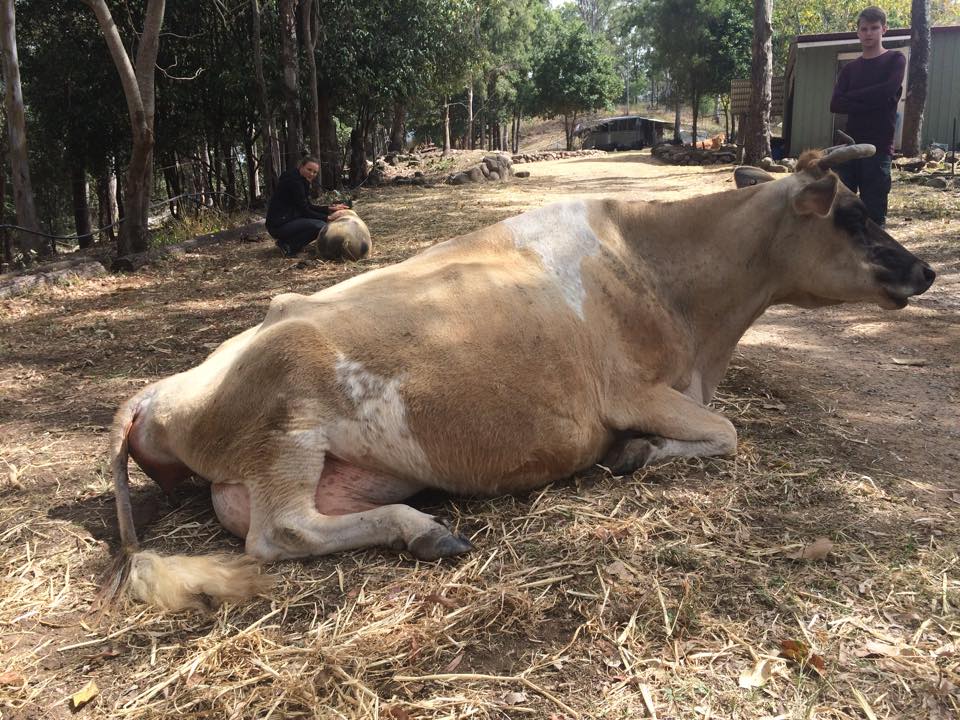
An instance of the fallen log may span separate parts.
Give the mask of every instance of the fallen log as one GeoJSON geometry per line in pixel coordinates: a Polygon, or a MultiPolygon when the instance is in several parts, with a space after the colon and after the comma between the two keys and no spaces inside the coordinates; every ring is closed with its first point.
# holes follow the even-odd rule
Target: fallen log
{"type": "Polygon", "coordinates": [[[84,262],[74,263],[50,263],[61,267],[50,269],[48,265],[42,271],[29,274],[16,275],[4,281],[0,281],[0,298],[7,298],[23,294],[37,287],[61,283],[76,278],[89,278],[107,275],[107,270],[101,262],[88,260],[84,262]]]}
{"type": "Polygon", "coordinates": [[[242,239],[246,236],[255,236],[264,231],[264,220],[257,220],[246,225],[201,236],[179,243],[149,250],[145,252],[127,255],[116,258],[111,264],[111,272],[133,272],[160,260],[180,256],[192,250],[219,243],[235,236],[242,239]]]}

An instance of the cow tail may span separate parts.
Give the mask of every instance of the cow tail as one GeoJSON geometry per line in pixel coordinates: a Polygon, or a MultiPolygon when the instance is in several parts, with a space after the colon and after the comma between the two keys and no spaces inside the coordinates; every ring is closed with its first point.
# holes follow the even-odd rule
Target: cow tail
{"type": "Polygon", "coordinates": [[[268,591],[273,586],[273,578],[262,574],[257,562],[245,555],[240,557],[218,554],[194,557],[177,555],[163,556],[153,552],[140,550],[135,528],[131,501],[128,468],[129,455],[128,438],[143,397],[139,394],[122,406],[115,416],[111,437],[111,467],[114,484],[121,549],[111,566],[107,580],[102,585],[99,601],[101,608],[106,609],[120,597],[129,595],[148,604],[170,611],[189,609],[210,609],[224,602],[237,602],[268,591]]]}

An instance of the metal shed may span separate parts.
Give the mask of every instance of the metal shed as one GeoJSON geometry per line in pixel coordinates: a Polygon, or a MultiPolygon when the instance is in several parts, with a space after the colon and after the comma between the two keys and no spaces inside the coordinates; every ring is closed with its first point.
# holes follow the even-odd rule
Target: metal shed
{"type": "Polygon", "coordinates": [[[577,128],[573,134],[583,136],[583,148],[588,149],[616,150],[639,149],[652,146],[663,140],[664,128],[670,127],[672,123],[652,118],[629,115],[602,119],[587,127],[577,128]]]}
{"type": "MultiPolygon", "coordinates": [[[[860,44],[854,32],[798,36],[790,48],[786,73],[786,92],[783,135],[789,153],[795,156],[807,148],[831,146],[835,130],[844,119],[829,112],[829,105],[837,75],[842,65],[860,55],[860,44]]],[[[933,142],[947,144],[951,142],[955,118],[960,125],[960,26],[938,26],[931,28],[928,93],[924,113],[921,142],[924,147],[933,142]]],[[[884,47],[909,55],[910,29],[890,29],[884,38],[884,47]]],[[[898,118],[896,145],[899,150],[901,122],[898,118]]],[[[902,118],[903,102],[902,98],[898,117],[902,118]]]]}

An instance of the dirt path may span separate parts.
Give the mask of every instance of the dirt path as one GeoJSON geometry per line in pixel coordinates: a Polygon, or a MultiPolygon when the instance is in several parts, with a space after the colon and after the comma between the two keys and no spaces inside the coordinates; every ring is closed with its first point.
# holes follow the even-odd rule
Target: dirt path
{"type": "MultiPolygon", "coordinates": [[[[661,718],[762,718],[957,717],[960,701],[959,604],[960,421],[958,196],[897,184],[890,232],[939,271],[935,287],[902,312],[860,306],[817,311],[773,308],[744,336],[716,405],[737,425],[741,446],[735,460],[673,462],[624,479],[592,473],[523,498],[445,501],[438,509],[472,537],[478,551],[456,563],[416,564],[391,552],[369,551],[274,566],[281,583],[272,598],[208,615],[160,616],[134,606],[97,624],[88,612],[117,536],[105,444],[113,410],[143,384],[198,363],[216,344],[259,321],[271,297],[281,292],[310,292],[530,208],[567,197],[678,198],[732,188],[731,168],[668,167],[639,152],[527,165],[531,178],[485,187],[385,188],[361,193],[356,204],[375,237],[375,256],[357,266],[284,261],[266,238],[207,247],[129,276],[96,278],[0,302],[0,718],[70,717],[66,698],[92,680],[101,692],[81,714],[99,717],[333,717],[364,718],[643,717],[653,705],[661,718]],[[777,658],[784,638],[804,642],[826,661],[822,673],[777,658]],[[796,562],[788,557],[816,537],[829,537],[835,545],[826,561],[796,562]],[[766,676],[761,686],[742,687],[751,670],[766,676]]],[[[138,524],[150,547],[172,552],[240,551],[218,526],[202,485],[172,505],[136,471],[138,524]]]]}

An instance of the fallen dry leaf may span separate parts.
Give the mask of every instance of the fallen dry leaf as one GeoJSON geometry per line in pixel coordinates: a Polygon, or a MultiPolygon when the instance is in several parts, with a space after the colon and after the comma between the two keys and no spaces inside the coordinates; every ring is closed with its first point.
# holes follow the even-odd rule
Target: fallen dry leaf
{"type": "Polygon", "coordinates": [[[393,706],[386,709],[385,716],[394,720],[411,720],[412,717],[407,710],[399,706],[393,706]]]}
{"type": "Polygon", "coordinates": [[[916,650],[910,647],[868,640],[863,648],[854,652],[859,657],[875,657],[879,656],[884,657],[914,656],[918,654],[916,650]]]}
{"type": "Polygon", "coordinates": [[[25,683],[25,679],[23,675],[13,670],[0,673],[0,686],[23,686],[25,683]]]}
{"type": "Polygon", "coordinates": [[[922,358],[901,358],[893,357],[892,360],[893,364],[904,366],[913,366],[922,367],[926,365],[928,361],[922,358]]]}
{"type": "Polygon", "coordinates": [[[833,542],[826,538],[819,538],[811,544],[805,545],[801,550],[791,553],[787,553],[785,557],[795,560],[822,560],[830,553],[834,546],[833,542]]]}
{"type": "Polygon", "coordinates": [[[432,603],[440,605],[448,609],[455,609],[459,607],[457,603],[450,599],[442,596],[436,593],[431,593],[424,597],[424,602],[432,603]]]}
{"type": "Polygon", "coordinates": [[[451,673],[459,666],[463,659],[464,653],[460,653],[454,657],[448,665],[444,667],[443,672],[446,673],[451,673]]]}
{"type": "Polygon", "coordinates": [[[813,670],[822,677],[825,673],[825,663],[822,657],[812,652],[811,648],[805,642],[790,640],[781,640],[780,645],[781,649],[780,656],[798,665],[802,670],[807,669],[813,670]]]}
{"type": "Polygon", "coordinates": [[[636,579],[634,574],[621,560],[617,560],[604,568],[605,572],[612,577],[628,582],[632,582],[636,579]]]}
{"type": "Polygon", "coordinates": [[[70,706],[72,710],[78,710],[98,696],[100,691],[95,682],[91,680],[79,691],[72,695],[70,699],[70,706]]]}
{"type": "Polygon", "coordinates": [[[774,663],[770,660],[764,659],[757,662],[751,670],[744,670],[739,677],[739,687],[747,689],[762,687],[768,682],[773,673],[774,663]]]}
{"type": "Polygon", "coordinates": [[[527,696],[524,692],[511,691],[502,697],[501,699],[503,703],[511,706],[518,705],[527,701],[527,696]]]}

